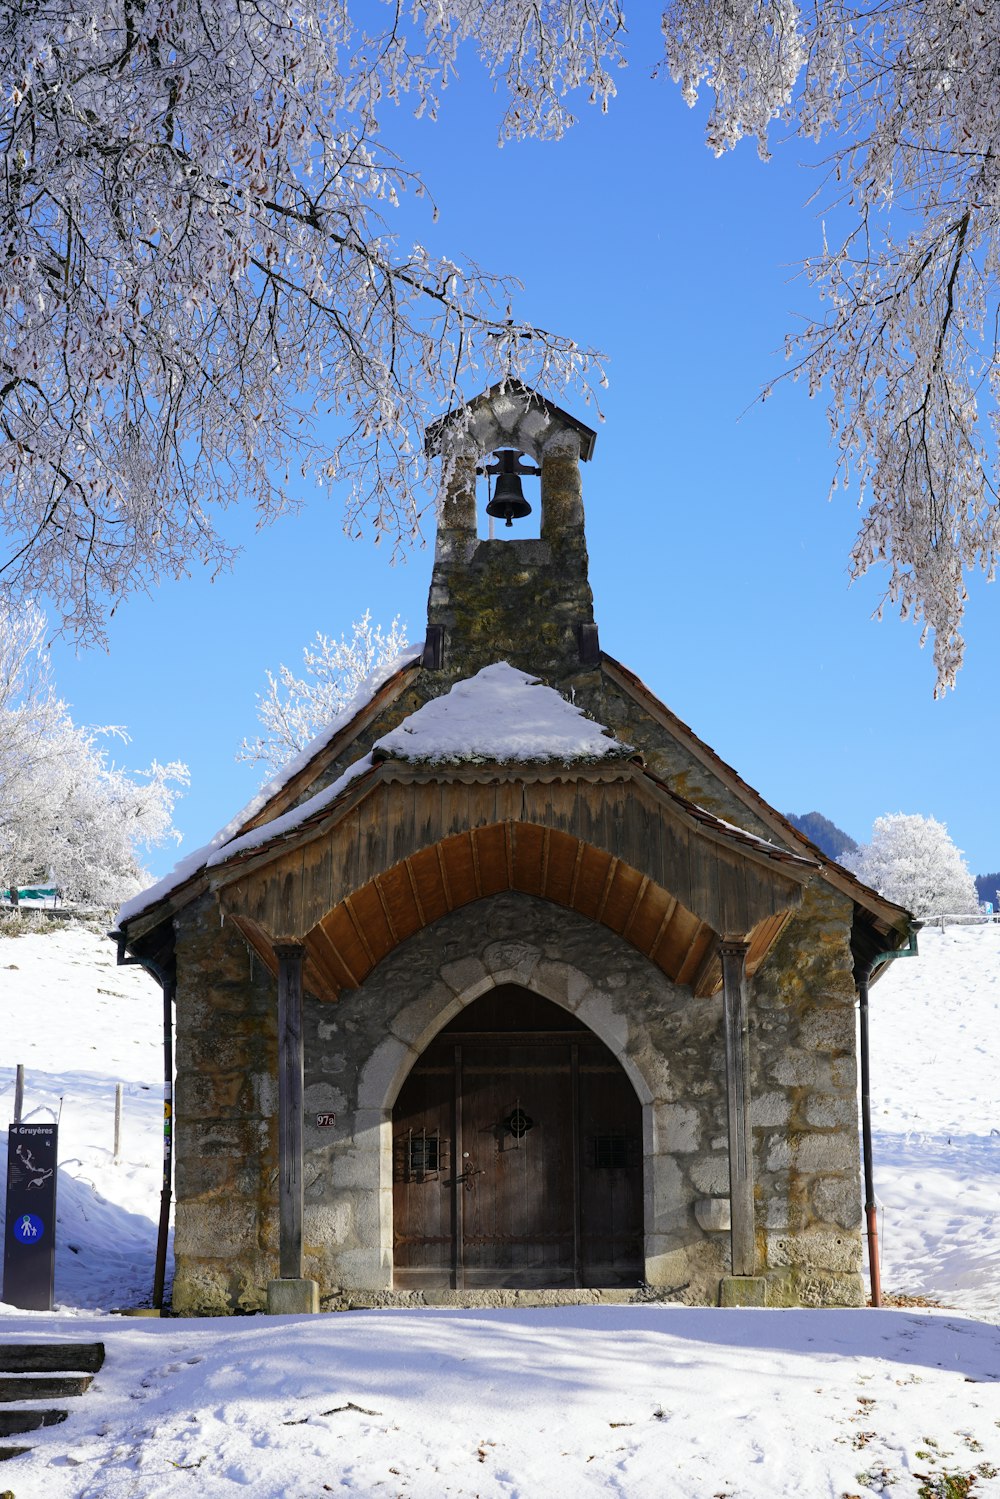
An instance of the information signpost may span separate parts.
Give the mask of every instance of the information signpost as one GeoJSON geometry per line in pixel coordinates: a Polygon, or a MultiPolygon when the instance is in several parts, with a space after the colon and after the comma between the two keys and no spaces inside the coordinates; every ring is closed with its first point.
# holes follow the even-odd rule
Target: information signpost
{"type": "Polygon", "coordinates": [[[15,1123],[9,1129],[6,1216],[3,1270],[3,1301],[23,1309],[48,1311],[53,1309],[55,1246],[57,1158],[57,1125],[53,1123],[15,1123]]]}

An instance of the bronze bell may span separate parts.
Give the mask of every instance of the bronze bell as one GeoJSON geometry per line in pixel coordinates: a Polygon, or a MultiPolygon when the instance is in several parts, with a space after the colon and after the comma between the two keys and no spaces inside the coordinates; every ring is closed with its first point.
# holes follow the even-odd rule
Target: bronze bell
{"type": "Polygon", "coordinates": [[[504,449],[497,452],[498,463],[487,468],[486,473],[495,473],[497,477],[493,495],[486,507],[487,514],[497,518],[503,518],[507,527],[511,527],[514,518],[522,519],[531,513],[532,507],[523,495],[520,472],[538,472],[526,466],[522,467],[518,461],[519,455],[512,450],[504,449]]]}

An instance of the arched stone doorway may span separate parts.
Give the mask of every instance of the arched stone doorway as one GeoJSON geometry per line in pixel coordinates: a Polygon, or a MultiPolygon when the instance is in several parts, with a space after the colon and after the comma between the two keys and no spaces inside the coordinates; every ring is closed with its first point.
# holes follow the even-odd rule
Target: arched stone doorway
{"type": "Polygon", "coordinates": [[[394,1284],[401,1288],[545,1288],[638,1285],[644,1273],[642,1107],[623,1068],[605,1044],[569,1011],[516,984],[502,984],[471,1003],[436,1036],[411,1069],[392,1112],[394,1284]]]}

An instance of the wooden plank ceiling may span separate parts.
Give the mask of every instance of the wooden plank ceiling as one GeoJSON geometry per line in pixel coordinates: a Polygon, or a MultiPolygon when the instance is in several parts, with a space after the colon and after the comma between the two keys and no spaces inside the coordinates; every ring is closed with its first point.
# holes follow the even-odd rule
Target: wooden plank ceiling
{"type": "MultiPolygon", "coordinates": [[[[517,891],[549,900],[610,928],[651,960],[674,982],[690,986],[697,997],[713,995],[722,985],[721,965],[717,953],[718,934],[659,884],[619,858],[567,832],[511,819],[462,831],[409,854],[344,897],[305,935],[305,988],[322,999],[335,1000],[341,990],[358,988],[379,962],[400,943],[459,907],[505,891],[517,891]]],[[[791,912],[784,910],[761,919],[745,937],[749,941],[748,972],[752,974],[765,957],[791,912]]],[[[230,917],[272,973],[277,971],[269,936],[251,916],[230,911],[230,917]]]]}

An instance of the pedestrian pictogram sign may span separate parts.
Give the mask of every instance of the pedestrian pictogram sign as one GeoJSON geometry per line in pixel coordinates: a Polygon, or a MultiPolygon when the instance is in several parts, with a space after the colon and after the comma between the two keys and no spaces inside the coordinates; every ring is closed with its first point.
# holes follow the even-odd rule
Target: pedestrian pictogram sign
{"type": "Polygon", "coordinates": [[[18,1123],[9,1128],[6,1217],[3,1269],[3,1301],[26,1310],[52,1310],[54,1282],[57,1155],[57,1126],[53,1123],[18,1123]]]}

